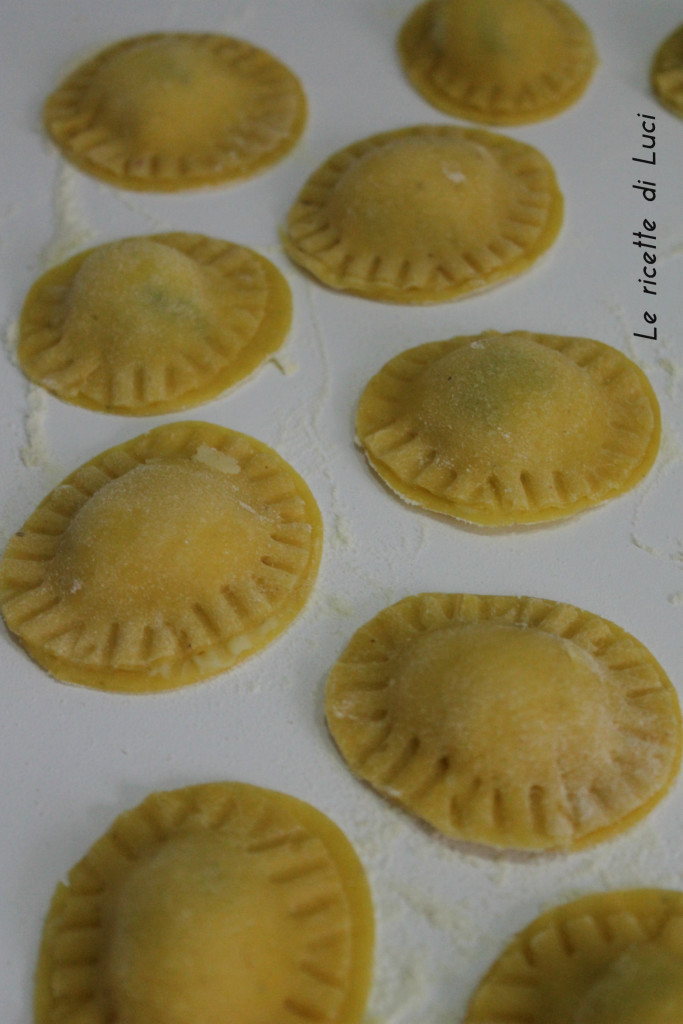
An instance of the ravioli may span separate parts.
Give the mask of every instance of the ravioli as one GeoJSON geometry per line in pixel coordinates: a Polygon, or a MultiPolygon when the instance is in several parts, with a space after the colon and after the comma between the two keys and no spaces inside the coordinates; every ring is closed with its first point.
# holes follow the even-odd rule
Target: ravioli
{"type": "Polygon", "coordinates": [[[305,126],[307,107],[304,89],[295,74],[271,54],[247,42],[217,33],[154,33],[123,39],[77,67],[46,100],[43,113],[45,128],[64,156],[81,170],[112,185],[142,191],[174,191],[249,178],[282,159],[297,142],[305,126]]]}
{"type": "Polygon", "coordinates": [[[102,1024],[115,1020],[133,1024],[194,1024],[216,1022],[307,1024],[313,1020],[342,1024],[355,1024],[361,1019],[370,979],[373,941],[373,910],[365,872],[349,840],[331,820],[312,806],[290,796],[241,783],[212,783],[152,794],[142,804],[120,815],[56,890],[45,923],[36,980],[36,1022],[40,1024],[74,1021],[102,1024]]]}
{"type": "Polygon", "coordinates": [[[367,298],[398,303],[419,304],[449,301],[491,286],[526,271],[554,243],[563,219],[563,199],[551,163],[535,148],[497,133],[445,125],[421,125],[370,136],[332,155],[308,178],[290,211],[283,241],[290,258],[327,286],[367,298]]]}
{"type": "Polygon", "coordinates": [[[319,509],[306,483],[275,451],[250,436],[208,423],[188,421],[164,425],[99,454],[67,477],[44,500],[10,541],[0,565],[0,608],[8,628],[35,661],[60,680],[112,691],[151,692],[179,687],[219,673],[263,648],[287,627],[303,608],[316,578],[322,545],[322,522],[319,509]]]}
{"type": "Polygon", "coordinates": [[[590,30],[572,8],[558,0],[443,0],[428,0],[415,9],[404,25],[399,36],[399,53],[405,72],[413,85],[428,102],[449,114],[485,124],[512,125],[538,121],[555,116],[576,102],[587,88],[597,63],[597,56],[590,30]]]}
{"type": "Polygon", "coordinates": [[[683,893],[661,889],[635,889],[592,894],[542,914],[510,941],[477,988],[466,1014],[464,1024],[508,1024],[511,1020],[534,1024],[674,1024],[683,1019],[683,893]]]}
{"type": "Polygon", "coordinates": [[[504,334],[491,331],[429,343],[406,350],[391,360],[365,385],[356,416],[356,436],[372,467],[397,495],[423,508],[488,527],[536,523],[572,515],[625,493],[645,476],[657,457],[661,431],[659,404],[648,379],[634,363],[616,349],[592,339],[517,331],[504,334]]]}
{"type": "Polygon", "coordinates": [[[679,770],[681,751],[681,714],[675,689],[647,647],[612,622],[570,605],[540,598],[427,593],[406,598],[385,609],[357,630],[327,678],[326,715],[331,735],[352,772],[383,795],[449,838],[506,849],[533,850],[574,850],[619,834],[648,813],[670,788],[679,770]]]}
{"type": "Polygon", "coordinates": [[[670,111],[678,116],[683,118],[683,24],[681,24],[663,41],[654,56],[651,69],[651,83],[655,94],[664,106],[670,111]]]}
{"type": "Polygon", "coordinates": [[[37,280],[26,297],[20,320],[18,358],[27,377],[66,401],[95,410],[128,415],[150,415],[183,409],[211,400],[246,377],[283,344],[292,319],[291,291],[280,271],[250,248],[196,234],[169,233],[114,241],[82,253],[53,268],[37,280]]]}

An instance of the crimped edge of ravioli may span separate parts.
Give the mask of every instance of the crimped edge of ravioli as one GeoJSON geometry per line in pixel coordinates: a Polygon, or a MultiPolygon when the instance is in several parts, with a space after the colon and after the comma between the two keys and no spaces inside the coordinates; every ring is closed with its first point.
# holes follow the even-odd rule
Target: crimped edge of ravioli
{"type": "Polygon", "coordinates": [[[535,853],[555,851],[566,853],[587,848],[621,834],[643,819],[669,793],[679,774],[683,743],[683,724],[677,692],[660,663],[643,643],[621,627],[596,613],[562,602],[536,597],[428,592],[408,596],[386,607],[357,629],[331,669],[326,681],[325,714],[330,737],[351,773],[385,799],[447,839],[478,846],[535,853]],[[655,788],[640,799],[640,803],[610,822],[591,827],[577,835],[578,823],[568,832],[566,799],[557,779],[529,781],[527,821],[513,830],[506,822],[504,783],[488,782],[491,797],[490,822],[467,824],[467,801],[487,793],[483,779],[466,794],[450,791],[449,780],[457,777],[459,757],[439,751],[425,754],[425,741],[416,734],[398,749],[389,742],[395,727],[390,713],[382,705],[383,689],[391,690],[392,653],[409,645],[411,640],[453,626],[467,627],[476,624],[510,627],[535,631],[568,642],[582,658],[588,655],[616,674],[642,666],[657,678],[634,685],[635,697],[662,692],[666,697],[674,736],[659,743],[669,753],[655,788]],[[442,812],[430,809],[448,803],[449,824],[445,826],[442,812]],[[556,809],[552,803],[552,787],[562,798],[556,809]],[[561,820],[562,829],[550,827],[552,819],[561,820]],[[367,764],[376,755],[376,768],[368,771],[367,764]]]}
{"type": "MultiPolygon", "coordinates": [[[[43,499],[9,543],[0,563],[0,612],[9,631],[34,661],[58,680],[107,691],[140,694],[169,690],[195,683],[227,670],[260,651],[287,629],[303,610],[316,579],[322,553],[323,523],[318,504],[304,479],[273,449],[249,435],[213,424],[193,420],[163,425],[104,451],[77,468],[43,499]],[[275,505],[291,499],[305,512],[308,537],[306,566],[284,599],[266,618],[249,630],[216,640],[211,616],[197,615],[197,628],[210,639],[197,649],[181,631],[174,635],[177,652],[173,658],[165,656],[137,667],[93,666],[46,651],[43,643],[33,643],[21,634],[22,625],[44,611],[39,592],[41,580],[36,581],[36,568],[42,559],[49,561],[56,538],[66,532],[73,516],[100,489],[136,467],[163,459],[196,458],[223,473],[252,472],[257,486],[267,489],[274,479],[286,478],[286,494],[280,486],[275,496],[275,505]],[[38,594],[36,608],[31,605],[31,593],[38,594]]],[[[302,523],[294,518],[279,527],[285,543],[300,547],[287,533],[287,527],[298,527],[302,523]]]]}
{"type": "MultiPolygon", "coordinates": [[[[170,192],[228,184],[251,178],[279,162],[294,148],[304,131],[308,116],[308,103],[301,81],[289,67],[266,50],[247,41],[216,33],[159,32],[125,38],[101,50],[66,76],[46,100],[43,109],[43,124],[47,133],[65,158],[78,169],[110,185],[136,191],[170,192]],[[164,167],[154,153],[135,154],[126,161],[131,167],[128,171],[113,170],[107,165],[118,146],[118,137],[100,129],[92,116],[84,118],[76,103],[81,91],[104,60],[137,44],[170,38],[194,41],[199,45],[234,51],[234,58],[242,73],[257,71],[261,64],[271,80],[272,99],[276,106],[282,103],[286,85],[296,109],[286,130],[278,129],[272,143],[264,149],[261,142],[248,159],[235,157],[236,150],[248,150],[249,137],[242,130],[230,137],[230,146],[216,151],[229,155],[227,165],[201,170],[192,166],[196,159],[190,151],[184,159],[185,167],[164,167]]],[[[256,139],[263,134],[264,125],[259,122],[250,134],[256,139]]]]}
{"type": "Polygon", "coordinates": [[[666,109],[679,117],[683,117],[683,23],[665,38],[656,51],[652,61],[650,72],[650,82],[654,94],[666,109]]]}
{"type": "MultiPolygon", "coordinates": [[[[566,23],[568,33],[572,35],[571,43],[582,59],[580,73],[566,76],[562,81],[563,91],[552,93],[549,88],[542,102],[515,110],[494,107],[487,109],[480,104],[481,88],[475,84],[468,87],[467,83],[454,95],[439,85],[433,74],[438,68],[448,73],[449,57],[440,55],[433,45],[430,36],[433,14],[438,0],[428,0],[416,8],[401,28],[398,39],[398,51],[403,69],[414,88],[434,107],[448,114],[483,124],[509,126],[531,123],[552,118],[562,113],[577,102],[588,88],[598,61],[591,34],[586,24],[570,6],[557,0],[543,0],[543,4],[566,23]]],[[[452,75],[452,84],[456,85],[458,81],[455,70],[452,75]]]]}
{"type": "Polygon", "coordinates": [[[523,1019],[526,1024],[555,1024],[555,1012],[577,1009],[577,1003],[620,956],[640,947],[651,949],[674,947],[683,972],[683,893],[654,887],[593,893],[557,906],[539,915],[510,940],[482,978],[470,999],[463,1024],[502,1024],[523,1019]],[[537,1005],[535,994],[545,995],[545,1005],[537,1005]],[[563,995],[569,1000],[566,1007],[559,1001],[563,995]]]}
{"type": "MultiPolygon", "coordinates": [[[[271,261],[249,247],[195,233],[168,232],[155,235],[126,238],[82,251],[44,273],[34,282],[26,296],[20,317],[17,353],[20,365],[27,377],[62,400],[94,411],[133,416],[144,416],[177,411],[209,402],[241,383],[257,371],[268,358],[281,347],[291,326],[293,309],[291,291],[284,276],[271,261]],[[59,343],[60,335],[54,322],[82,263],[92,254],[120,242],[135,241],[139,238],[166,245],[194,260],[200,267],[217,269],[227,282],[234,273],[241,274],[241,266],[234,261],[250,261],[265,278],[265,306],[259,322],[251,335],[233,358],[217,371],[210,371],[204,383],[187,389],[176,397],[156,401],[144,399],[144,374],[138,373],[131,387],[133,397],[140,395],[139,400],[116,401],[104,405],[79,392],[67,394],[36,366],[36,348],[39,356],[48,348],[59,343]]],[[[239,298],[240,304],[236,311],[238,317],[250,313],[249,293],[245,291],[239,298]]],[[[234,326],[227,321],[225,330],[234,330],[234,326]]],[[[213,346],[208,356],[215,358],[213,346]]]]}
{"type": "MultiPolygon", "coordinates": [[[[268,856],[289,848],[307,836],[322,842],[348,905],[351,951],[348,990],[339,1011],[331,1020],[336,1024],[358,1024],[362,1016],[371,982],[374,939],[374,917],[371,892],[362,862],[348,837],[332,819],[309,803],[290,795],[241,782],[212,782],[152,793],[134,808],[121,813],[68,874],[67,882],[57,884],[46,916],[40,944],[34,982],[34,1013],[37,1024],[49,1024],[54,1019],[51,977],[61,963],[54,950],[61,931],[71,928],[74,941],[70,969],[82,962],[85,985],[75,982],[74,1003],[86,1004],[88,991],[95,998],[96,977],[93,964],[102,952],[93,933],[101,923],[100,901],[107,884],[106,871],[109,865],[117,875],[125,870],[126,861],[133,862],[144,854],[146,844],[153,845],[182,832],[223,828],[235,809],[251,813],[255,848],[268,856]],[[89,910],[95,927],[88,929],[84,922],[89,910]],[[282,816],[292,825],[283,832],[282,816]],[[76,912],[69,905],[73,898],[76,912]]],[[[299,883],[303,873],[289,872],[280,884],[299,883]]],[[[93,1011],[92,1024],[105,1024],[104,1013],[93,1011]]]]}
{"type": "Polygon", "coordinates": [[[564,216],[564,200],[552,164],[540,150],[524,142],[479,128],[422,124],[374,134],[333,153],[307,179],[290,210],[280,234],[284,250],[293,261],[321,283],[333,289],[366,299],[410,305],[424,305],[450,301],[482,292],[517,277],[531,268],[552,246],[561,230],[564,216]],[[457,252],[458,259],[469,263],[471,275],[460,281],[438,262],[430,270],[431,285],[410,283],[412,269],[407,260],[402,263],[397,277],[390,283],[381,280],[382,256],[367,253],[337,252],[343,240],[324,213],[327,194],[351,165],[374,149],[403,138],[441,138],[449,136],[463,137],[486,145],[515,164],[533,161],[523,172],[530,182],[526,213],[532,218],[532,209],[544,220],[533,243],[524,248],[516,240],[504,239],[504,256],[495,253],[492,239],[485,246],[488,256],[500,262],[492,269],[480,269],[468,253],[457,252]],[[366,266],[366,274],[358,274],[353,269],[356,262],[366,266]]]}
{"type": "MultiPolygon", "coordinates": [[[[661,412],[656,394],[646,374],[628,357],[608,344],[590,338],[530,333],[533,339],[572,358],[572,348],[577,366],[584,366],[587,344],[594,354],[584,368],[596,375],[603,373],[606,387],[611,387],[617,375],[614,364],[620,364],[621,370],[632,374],[644,400],[649,406],[653,419],[652,431],[644,453],[624,482],[610,492],[594,497],[590,493],[574,501],[563,500],[558,476],[557,494],[552,503],[530,509],[512,508],[506,513],[500,508],[485,508],[472,503],[437,495],[418,482],[404,480],[377,455],[368,449],[368,440],[385,426],[380,415],[371,416],[367,408],[377,392],[381,392],[386,378],[396,369],[396,378],[408,386],[415,373],[415,365],[409,370],[413,354],[434,352],[437,356],[454,343],[467,344],[480,338],[498,335],[498,331],[488,331],[478,335],[459,336],[445,341],[430,342],[405,350],[387,362],[366,384],[357,407],[355,426],[355,442],[374,471],[396,496],[412,506],[482,527],[499,528],[518,526],[533,526],[578,514],[621,496],[639,484],[649,472],[656,460],[661,443],[661,412]]],[[[494,494],[501,495],[492,477],[487,482],[494,494]]],[[[531,480],[524,482],[524,489],[531,487],[531,480]]]]}

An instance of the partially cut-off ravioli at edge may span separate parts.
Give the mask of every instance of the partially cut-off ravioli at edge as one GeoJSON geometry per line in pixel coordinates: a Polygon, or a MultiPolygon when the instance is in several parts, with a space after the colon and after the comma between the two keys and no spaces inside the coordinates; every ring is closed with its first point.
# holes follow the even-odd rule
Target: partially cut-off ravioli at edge
{"type": "Polygon", "coordinates": [[[214,33],[157,33],[122,39],[77,67],[46,100],[43,113],[45,128],[64,156],[81,170],[112,185],[135,190],[172,191],[230,182],[250,177],[281,160],[297,142],[305,126],[307,111],[305,94],[297,76],[273,55],[243,40],[214,33]]]}
{"type": "Polygon", "coordinates": [[[362,1016],[371,977],[374,926],[370,892],[363,867],[347,836],[319,810],[295,798],[242,783],[212,783],[152,794],[140,805],[120,815],[56,889],[45,923],[36,977],[36,1024],[108,1024],[115,1020],[131,1024],[229,1024],[308,1024],[312,1021],[357,1024],[362,1016]]]}
{"type": "Polygon", "coordinates": [[[330,673],[326,689],[326,715],[330,732],[351,771],[388,799],[450,838],[509,850],[574,850],[621,833],[648,813],[667,792],[678,774],[681,754],[681,715],[676,690],[646,646],[615,624],[581,608],[541,598],[428,593],[407,597],[384,610],[358,629],[330,673]]]}
{"type": "Polygon", "coordinates": [[[18,358],[26,376],[63,400],[95,410],[128,415],[149,415],[174,411],[207,402],[244,379],[283,344],[293,316],[291,292],[282,274],[266,258],[243,246],[197,234],[175,233],[116,240],[79,254],[46,272],[34,283],[25,300],[20,320],[18,358]]]}
{"type": "Polygon", "coordinates": [[[357,413],[355,434],[371,465],[389,487],[410,504],[490,528],[537,523],[572,515],[621,495],[636,485],[652,467],[659,449],[661,429],[659,403],[646,375],[621,352],[594,339],[517,331],[504,334],[492,331],[429,343],[402,352],[382,367],[363,390],[357,413]]]}
{"type": "Polygon", "coordinates": [[[445,125],[420,125],[373,135],[334,154],[311,175],[291,208],[282,242],[291,258],[327,286],[372,299],[411,305],[449,301],[489,287],[526,271],[553,243],[562,225],[563,199],[551,164],[539,151],[525,143],[491,132],[445,125]]]}
{"type": "Polygon", "coordinates": [[[108,450],[84,464],[53,490],[12,538],[0,563],[0,608],[9,629],[34,659],[58,679],[105,690],[141,692],[171,689],[215,675],[263,648],[289,625],[304,606],[316,578],[322,545],[322,517],[306,482],[275,451],[252,437],[212,424],[188,421],[165,425],[108,450]]]}
{"type": "Polygon", "coordinates": [[[679,117],[683,117],[683,24],[680,24],[662,43],[656,52],[651,66],[651,82],[655,95],[666,108],[679,117]]]}
{"type": "Polygon", "coordinates": [[[570,5],[557,0],[428,0],[414,11],[405,23],[399,36],[399,53],[405,71],[412,84],[432,105],[449,114],[485,124],[512,125],[538,121],[555,116],[576,102],[588,86],[598,61],[590,30],[570,5]]]}
{"type": "Polygon", "coordinates": [[[659,889],[633,889],[592,894],[546,911],[517,934],[507,945],[481,981],[470,1002],[463,1024],[507,1024],[514,1020],[530,1024],[678,1024],[683,1018],[683,892],[659,889]]]}

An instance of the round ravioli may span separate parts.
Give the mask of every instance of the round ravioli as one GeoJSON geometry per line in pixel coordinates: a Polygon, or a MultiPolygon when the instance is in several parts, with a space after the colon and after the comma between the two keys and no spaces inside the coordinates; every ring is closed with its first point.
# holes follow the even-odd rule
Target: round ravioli
{"type": "Polygon", "coordinates": [[[65,157],[82,170],[113,185],[136,190],[173,191],[250,177],[280,160],[299,139],[306,121],[306,98],[298,78],[274,56],[244,41],[219,34],[196,33],[158,33],[125,39],[105,49],[73,71],[47,99],[44,109],[44,126],[65,157]]]}
{"type": "Polygon", "coordinates": [[[554,242],[563,220],[563,199],[551,164],[537,149],[505,136],[477,129],[423,125],[374,135],[334,154],[311,175],[290,211],[283,244],[292,259],[328,286],[372,299],[403,303],[430,303],[450,300],[488,287],[526,271],[554,242]]]}
{"type": "Polygon", "coordinates": [[[195,234],[171,233],[154,236],[124,239],[83,252],[47,272],[35,282],[25,301],[20,320],[18,358],[28,377],[66,401],[92,409],[127,415],[149,415],[178,410],[211,400],[249,375],[283,343],[292,319],[291,292],[282,274],[267,260],[244,246],[195,234]]]}
{"type": "Polygon", "coordinates": [[[292,797],[240,783],[213,783],[153,794],[137,807],[120,815],[56,890],[45,923],[36,980],[36,1024],[108,1024],[114,1020],[134,1024],[208,1024],[214,1022],[256,1024],[308,1024],[312,1021],[353,1024],[361,1019],[370,981],[373,939],[373,911],[364,869],[346,836],[320,810],[292,797]]]}
{"type": "Polygon", "coordinates": [[[683,893],[660,889],[637,889],[593,894],[557,907],[539,916],[510,942],[479,985],[470,1004],[463,1024],[508,1024],[512,1021],[528,1024],[676,1024],[683,1019],[683,893]]]}
{"type": "Polygon", "coordinates": [[[683,23],[662,42],[654,57],[651,70],[651,80],[654,93],[665,107],[679,117],[683,117],[683,23]]]}
{"type": "Polygon", "coordinates": [[[537,121],[554,116],[576,102],[588,85],[598,61],[590,31],[573,9],[559,0],[440,0],[428,0],[416,9],[405,23],[399,37],[399,52],[403,66],[413,85],[432,105],[449,114],[482,123],[508,125],[537,121]]]}
{"type": "Polygon", "coordinates": [[[262,648],[289,625],[305,604],[318,570],[322,540],[322,522],[317,504],[305,482],[277,453],[252,437],[215,425],[191,421],[162,426],[104,452],[80,467],[52,491],[11,540],[0,565],[0,608],[9,629],[39,664],[59,679],[105,690],[144,692],[174,688],[216,674],[262,648]]]}
{"type": "Polygon", "coordinates": [[[657,457],[661,431],[659,405],[651,385],[641,370],[618,350],[592,339],[516,331],[504,335],[492,331],[426,344],[404,351],[386,364],[368,383],[359,402],[356,423],[357,439],[373,468],[400,497],[424,508],[470,522],[493,527],[534,523],[571,515],[625,493],[644,477],[657,457]]]}
{"type": "Polygon", "coordinates": [[[326,713],[330,732],[352,772],[384,795],[450,838],[498,847],[533,850],[578,849],[619,833],[644,816],[666,793],[678,773],[681,754],[681,715],[675,689],[649,650],[618,626],[582,609],[545,599],[428,593],[409,597],[385,609],[357,631],[327,678],[326,713]]]}

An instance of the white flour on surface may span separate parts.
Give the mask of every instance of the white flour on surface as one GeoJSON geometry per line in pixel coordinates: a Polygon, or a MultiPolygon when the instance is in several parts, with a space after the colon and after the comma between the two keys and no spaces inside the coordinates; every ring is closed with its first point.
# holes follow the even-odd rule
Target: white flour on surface
{"type": "Polygon", "coordinates": [[[27,444],[21,448],[20,455],[23,463],[28,467],[46,468],[50,462],[50,451],[46,435],[45,427],[46,395],[43,389],[33,384],[29,384],[27,391],[27,409],[25,417],[25,425],[27,440],[27,444]]]}
{"type": "Polygon", "coordinates": [[[96,232],[87,221],[78,190],[78,181],[77,172],[65,162],[60,161],[55,182],[53,204],[54,228],[52,237],[41,253],[40,262],[44,271],[65,260],[77,252],[94,244],[96,240],[96,232]]]}

